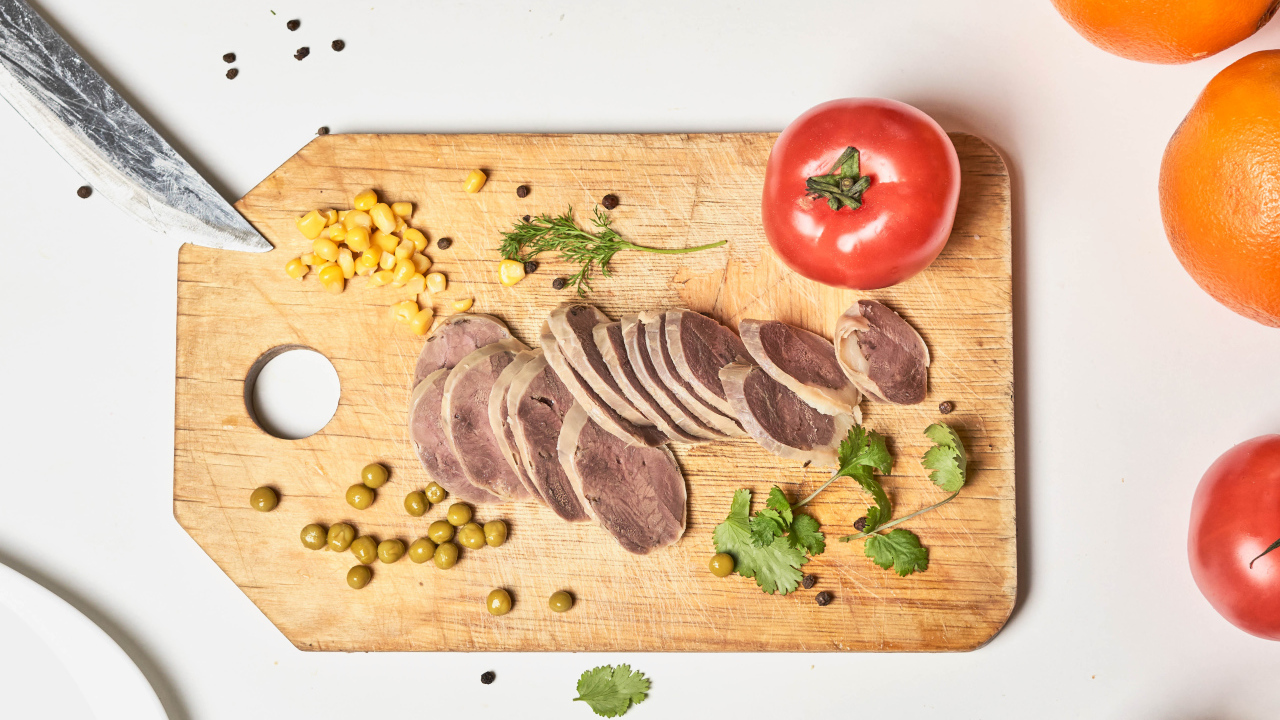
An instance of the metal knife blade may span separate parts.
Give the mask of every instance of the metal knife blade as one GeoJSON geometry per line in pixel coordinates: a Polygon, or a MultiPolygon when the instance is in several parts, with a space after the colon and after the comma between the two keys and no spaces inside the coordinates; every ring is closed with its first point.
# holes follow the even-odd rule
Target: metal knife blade
{"type": "Polygon", "coordinates": [[[152,228],[186,242],[216,248],[265,253],[273,247],[229,204],[23,0],[0,0],[0,93],[57,152],[101,194],[152,228]]]}

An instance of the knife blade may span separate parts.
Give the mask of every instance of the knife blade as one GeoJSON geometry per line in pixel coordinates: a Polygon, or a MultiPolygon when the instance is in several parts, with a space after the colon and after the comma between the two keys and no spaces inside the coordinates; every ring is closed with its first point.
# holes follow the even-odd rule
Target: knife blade
{"type": "Polygon", "coordinates": [[[101,194],[155,230],[187,242],[214,248],[261,252],[272,250],[271,244],[211,187],[94,69],[23,0],[0,0],[0,94],[58,153],[101,194]]]}

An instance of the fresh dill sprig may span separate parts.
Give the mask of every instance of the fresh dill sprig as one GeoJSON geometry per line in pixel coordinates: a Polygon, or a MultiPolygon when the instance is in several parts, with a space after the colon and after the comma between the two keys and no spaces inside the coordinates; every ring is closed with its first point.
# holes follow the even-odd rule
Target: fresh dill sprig
{"type": "Polygon", "coordinates": [[[557,251],[560,257],[580,268],[566,281],[582,296],[591,289],[590,278],[594,268],[598,267],[600,274],[606,278],[610,276],[610,261],[617,252],[624,250],[634,250],[662,254],[682,254],[726,245],[724,240],[689,248],[666,249],[641,246],[625,240],[611,227],[611,218],[597,206],[593,221],[596,232],[581,228],[575,221],[571,206],[564,214],[556,217],[546,214],[517,222],[511,231],[504,233],[500,251],[503,258],[527,262],[544,252],[557,251]]]}

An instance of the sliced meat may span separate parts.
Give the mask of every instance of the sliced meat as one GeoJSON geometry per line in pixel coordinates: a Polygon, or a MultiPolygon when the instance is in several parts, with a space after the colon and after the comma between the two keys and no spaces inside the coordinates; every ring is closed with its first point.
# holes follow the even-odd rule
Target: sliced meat
{"type": "Polygon", "coordinates": [[[513,337],[503,321],[488,315],[463,313],[447,317],[427,339],[417,361],[413,382],[415,387],[426,376],[440,368],[451,369],[464,357],[482,346],[513,337]]]}
{"type": "Polygon", "coordinates": [[[592,332],[595,344],[607,367],[613,373],[613,379],[630,401],[660,430],[673,441],[692,443],[702,442],[707,439],[687,432],[678,426],[641,384],[627,353],[620,322],[605,322],[595,326],[592,332]]]}
{"type": "Polygon", "coordinates": [[[446,437],[470,483],[503,498],[517,500],[529,498],[529,494],[515,472],[507,463],[489,421],[488,402],[495,382],[517,353],[528,349],[516,340],[504,340],[480,348],[463,358],[449,373],[443,392],[441,415],[446,437]]]}
{"type": "Polygon", "coordinates": [[[700,420],[718,432],[731,437],[742,437],[746,434],[733,418],[732,412],[726,414],[718,410],[696,393],[693,387],[678,371],[668,350],[666,338],[666,312],[641,312],[640,317],[645,333],[646,346],[659,376],[666,387],[670,389],[686,408],[700,420]]]}
{"type": "Polygon", "coordinates": [[[597,325],[609,322],[609,318],[593,306],[581,303],[563,303],[551,312],[547,322],[558,343],[563,355],[573,369],[587,381],[593,391],[621,417],[637,426],[649,426],[656,425],[627,396],[614,377],[614,369],[607,365],[593,337],[593,330],[597,325]]]}
{"type": "Polygon", "coordinates": [[[597,522],[627,551],[641,555],[672,544],[682,536],[685,528],[687,494],[683,476],[671,452],[665,447],[638,447],[627,444],[594,424],[584,407],[576,403],[567,414],[559,437],[558,454],[567,474],[597,522]]]}
{"type": "Polygon", "coordinates": [[[416,385],[410,404],[410,436],[419,459],[430,478],[459,500],[475,504],[481,504],[501,502],[500,498],[486,490],[472,485],[449,445],[441,419],[441,409],[444,386],[451,370],[442,368],[430,374],[416,385]]]}
{"type": "Polygon", "coordinates": [[[750,355],[738,336],[715,320],[696,312],[681,309],[668,311],[665,315],[664,330],[667,350],[677,371],[689,384],[698,396],[722,413],[732,416],[734,411],[727,399],[719,377],[720,368],[734,362],[751,363],[750,355]]]}
{"type": "Polygon", "coordinates": [[[513,380],[521,369],[535,357],[541,357],[541,351],[530,350],[518,353],[513,360],[500,374],[494,384],[489,397],[488,408],[490,426],[498,442],[499,449],[511,468],[517,475],[528,492],[536,499],[545,504],[540,492],[529,478],[525,464],[515,441],[508,408],[508,393],[513,380]]]}
{"type": "Polygon", "coordinates": [[[655,446],[668,440],[656,427],[636,425],[622,417],[597,395],[584,378],[575,371],[560,351],[556,338],[550,329],[548,323],[544,323],[540,339],[545,358],[558,376],[575,398],[601,427],[629,444],[655,446]]]}
{"type": "Polygon", "coordinates": [[[628,360],[641,386],[680,429],[693,436],[707,440],[725,437],[697,418],[661,379],[648,350],[644,327],[638,315],[626,315],[619,320],[628,360]]]}
{"type": "Polygon", "coordinates": [[[733,363],[722,369],[720,375],[728,396],[744,428],[765,449],[779,456],[819,466],[836,466],[839,443],[845,439],[854,422],[850,415],[827,415],[816,410],[758,366],[733,363]]]}
{"type": "Polygon", "coordinates": [[[845,375],[867,395],[878,401],[904,405],[922,403],[927,394],[927,380],[930,357],[928,349],[918,332],[895,312],[877,301],[862,300],[844,312],[837,322],[834,343],[837,358],[845,375]]]}
{"type": "Polygon", "coordinates": [[[815,409],[828,415],[849,414],[861,423],[861,415],[858,405],[861,399],[860,391],[845,375],[836,356],[833,344],[821,336],[779,321],[766,321],[747,319],[739,322],[739,332],[744,345],[753,358],[769,376],[786,387],[815,409]]]}
{"type": "Polygon", "coordinates": [[[572,522],[590,520],[559,460],[557,447],[564,416],[574,404],[573,396],[548,364],[543,354],[539,353],[521,368],[512,381],[506,398],[511,428],[529,477],[546,505],[562,519],[572,522]]]}

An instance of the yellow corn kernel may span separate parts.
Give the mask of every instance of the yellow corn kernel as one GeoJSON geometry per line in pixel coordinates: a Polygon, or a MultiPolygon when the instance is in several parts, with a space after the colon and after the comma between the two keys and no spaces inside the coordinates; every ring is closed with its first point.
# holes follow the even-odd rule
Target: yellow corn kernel
{"type": "Polygon", "coordinates": [[[428,242],[426,236],[419,230],[412,228],[406,228],[402,234],[403,238],[412,242],[416,251],[421,252],[426,249],[428,242]]]}
{"type": "Polygon", "coordinates": [[[444,291],[447,287],[447,278],[441,273],[437,272],[433,272],[426,275],[426,280],[427,288],[430,292],[435,293],[444,291]]]}
{"type": "Polygon", "coordinates": [[[378,261],[376,257],[367,252],[355,260],[355,270],[357,274],[367,275],[373,272],[378,267],[378,261]]]}
{"type": "Polygon", "coordinates": [[[509,259],[505,259],[501,261],[499,268],[499,275],[501,284],[505,286],[512,286],[521,281],[525,276],[524,264],[517,260],[509,259]]]}
{"type": "Polygon", "coordinates": [[[319,237],[321,232],[325,226],[325,219],[317,210],[313,210],[296,220],[296,224],[298,228],[306,238],[314,240],[319,237]]]}
{"type": "Polygon", "coordinates": [[[430,328],[433,317],[433,313],[432,309],[428,307],[421,310],[413,315],[409,323],[411,332],[417,335],[425,335],[430,328]]]}
{"type": "Polygon", "coordinates": [[[396,220],[396,224],[394,232],[398,234],[402,234],[409,227],[403,218],[397,216],[396,220]]]}
{"type": "Polygon", "coordinates": [[[369,249],[371,242],[369,231],[365,227],[355,226],[345,231],[345,242],[354,252],[364,252],[369,249]]]}
{"type": "Polygon", "coordinates": [[[336,261],[338,256],[338,245],[331,240],[326,238],[318,238],[313,241],[313,253],[326,261],[336,261]]]}
{"type": "Polygon", "coordinates": [[[419,273],[414,275],[405,283],[405,287],[409,290],[410,294],[415,296],[419,295],[425,291],[425,277],[419,273]]]}
{"type": "Polygon", "coordinates": [[[343,221],[344,227],[349,230],[353,227],[358,226],[363,227],[367,230],[372,230],[373,226],[373,221],[371,217],[368,213],[358,210],[349,211],[343,221]]]}
{"type": "Polygon", "coordinates": [[[324,229],[329,233],[328,237],[336,242],[340,243],[346,240],[347,230],[342,226],[336,224],[324,229]]]}
{"type": "Polygon", "coordinates": [[[393,235],[384,232],[380,230],[375,230],[372,237],[372,242],[386,252],[394,252],[400,240],[393,235]]]}
{"type": "Polygon", "coordinates": [[[325,217],[326,226],[331,226],[338,222],[338,211],[331,209],[327,209],[320,212],[325,217]]]}
{"type": "Polygon", "coordinates": [[[424,274],[430,269],[432,262],[429,257],[419,253],[415,253],[410,256],[410,260],[414,263],[415,269],[419,274],[424,274]]]}
{"type": "Polygon", "coordinates": [[[383,270],[393,270],[397,261],[393,253],[383,252],[379,259],[379,267],[383,270]]]}
{"type": "Polygon", "coordinates": [[[465,192],[473,194],[479,192],[484,185],[487,179],[486,175],[482,170],[477,169],[471,171],[467,176],[464,182],[464,188],[465,192]]]}
{"type": "Polygon", "coordinates": [[[324,260],[312,253],[306,253],[301,256],[301,259],[304,264],[314,267],[323,264],[324,260]]]}
{"type": "Polygon", "coordinates": [[[467,298],[465,299],[455,300],[452,304],[453,309],[458,312],[465,312],[472,308],[473,302],[473,298],[467,298]]]}
{"type": "Polygon", "coordinates": [[[361,192],[356,195],[353,200],[353,205],[357,211],[367,211],[373,208],[377,203],[377,196],[374,190],[370,189],[361,192]]]}
{"type": "Polygon", "coordinates": [[[329,238],[331,233],[331,227],[324,227],[320,232],[318,237],[323,238],[329,238]]]}
{"type": "Polygon", "coordinates": [[[351,279],[355,273],[355,262],[351,250],[346,247],[340,248],[337,262],[343,273],[344,279],[351,279]]]}
{"type": "Polygon", "coordinates": [[[406,258],[402,259],[397,259],[394,269],[393,281],[405,283],[416,274],[416,270],[412,262],[406,258]]]}
{"type": "Polygon", "coordinates": [[[375,271],[370,277],[369,284],[370,287],[379,287],[388,284],[391,280],[392,273],[388,270],[375,271]]]}
{"type": "Polygon", "coordinates": [[[336,265],[330,265],[323,268],[319,274],[319,279],[321,284],[325,290],[335,294],[341,293],[344,288],[345,282],[342,268],[336,265]]]}
{"type": "Polygon", "coordinates": [[[403,218],[407,218],[411,216],[412,212],[412,204],[408,202],[398,202],[390,204],[395,215],[403,218]]]}
{"type": "Polygon", "coordinates": [[[398,260],[408,258],[414,254],[414,247],[412,242],[408,240],[401,240],[394,250],[395,255],[398,260]]]}
{"type": "Polygon", "coordinates": [[[285,269],[289,277],[302,280],[308,271],[306,263],[300,258],[296,258],[291,260],[286,264],[285,269]]]}
{"type": "Polygon", "coordinates": [[[369,213],[377,227],[384,232],[391,233],[395,231],[396,225],[396,217],[387,203],[376,203],[369,212],[369,213]]]}
{"type": "Polygon", "coordinates": [[[392,305],[393,316],[398,322],[405,323],[409,323],[415,315],[419,312],[419,308],[415,300],[406,300],[392,305]]]}

